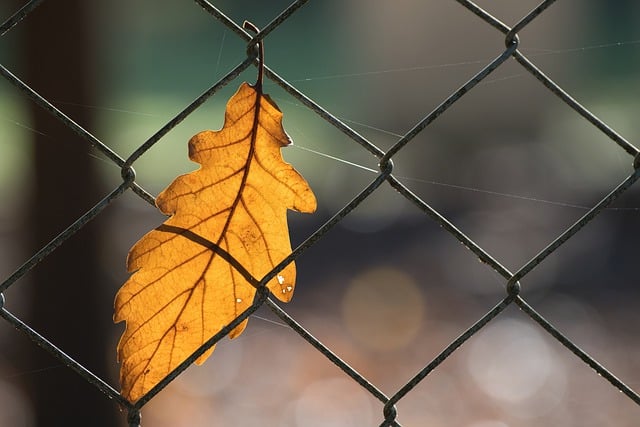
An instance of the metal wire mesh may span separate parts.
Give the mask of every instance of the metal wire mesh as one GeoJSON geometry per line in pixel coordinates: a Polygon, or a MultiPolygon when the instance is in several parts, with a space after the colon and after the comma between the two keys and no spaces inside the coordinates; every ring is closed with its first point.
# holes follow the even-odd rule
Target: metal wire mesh
{"type": "MultiPolygon", "coordinates": [[[[395,142],[390,149],[383,151],[267,66],[265,75],[305,106],[377,159],[379,167],[376,177],[328,221],[314,232],[271,272],[261,279],[257,298],[252,306],[208,341],[203,346],[135,404],[128,403],[113,387],[66,354],[6,308],[3,292],[12,286],[74,234],[99,215],[107,206],[130,190],[149,204],[154,204],[154,197],[137,183],[133,166],[150,148],[224,86],[233,81],[241,72],[257,62],[252,46],[265,38],[296,13],[307,1],[295,1],[256,35],[252,36],[207,0],[194,0],[201,8],[247,43],[247,57],[155,133],[126,159],[82,127],[0,64],[0,74],[12,85],[71,129],[121,169],[122,182],[103,199],[42,248],[0,284],[0,316],[97,388],[127,411],[129,426],[139,426],[141,409],[204,352],[262,306],[266,306],[296,333],[383,404],[380,426],[400,426],[396,405],[464,343],[511,305],[517,306],[546,332],[636,404],[640,404],[640,396],[595,359],[582,350],[542,316],[520,293],[520,281],[562,245],[570,239],[634,184],[639,177],[638,149],[574,99],[551,79],[520,51],[518,34],[547,10],[556,1],[546,0],[512,26],[508,26],[471,1],[455,0],[463,7],[504,36],[504,45],[493,60],[478,70],[476,74],[395,142]],[[511,57],[542,84],[540,88],[556,95],[567,107],[585,119],[633,159],[634,171],[547,246],[516,271],[510,271],[488,252],[468,237],[447,218],[414,193],[394,175],[393,158],[418,135],[511,57]],[[490,310],[444,349],[392,395],[387,395],[313,336],[273,300],[262,285],[277,275],[279,271],[331,232],[336,225],[383,185],[389,185],[471,251],[477,258],[504,278],[505,296],[490,310]]],[[[32,0],[0,26],[1,37],[26,18],[43,0],[32,0]]]]}

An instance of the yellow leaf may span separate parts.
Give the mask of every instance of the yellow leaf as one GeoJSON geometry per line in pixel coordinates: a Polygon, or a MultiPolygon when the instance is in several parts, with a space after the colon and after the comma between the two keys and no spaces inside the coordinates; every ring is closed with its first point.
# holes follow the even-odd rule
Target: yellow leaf
{"type": "MultiPolygon", "coordinates": [[[[138,400],[203,344],[252,304],[255,288],[235,267],[204,242],[211,242],[231,255],[253,278],[260,280],[291,252],[286,216],[287,209],[313,213],[316,207],[316,199],[304,178],[289,164],[282,159],[280,149],[291,142],[281,125],[282,114],[271,98],[244,82],[227,104],[224,126],[220,131],[202,131],[189,140],[189,158],[202,165],[198,170],[178,177],[157,197],[156,204],[162,212],[171,216],[165,223],[144,236],[131,248],[127,261],[127,269],[133,273],[116,295],[114,322],[126,321],[126,329],[118,345],[118,357],[121,362],[120,378],[123,396],[133,403],[138,400]]],[[[295,284],[295,263],[291,263],[266,285],[278,299],[287,302],[291,299],[295,284]]],[[[231,332],[230,338],[238,336],[246,326],[246,320],[231,332]]],[[[212,352],[212,348],[196,361],[201,364],[212,352]]]]}

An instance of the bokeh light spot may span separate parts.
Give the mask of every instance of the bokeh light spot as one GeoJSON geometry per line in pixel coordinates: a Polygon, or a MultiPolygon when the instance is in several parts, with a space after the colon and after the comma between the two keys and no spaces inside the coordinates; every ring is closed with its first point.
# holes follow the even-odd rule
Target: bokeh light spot
{"type": "Polygon", "coordinates": [[[409,344],[414,339],[422,324],[425,310],[421,292],[412,278],[401,271],[390,268],[375,268],[366,271],[354,279],[347,289],[342,302],[342,313],[346,329],[359,344],[371,350],[382,352],[391,352],[402,348],[409,344]]]}
{"type": "Polygon", "coordinates": [[[565,370],[539,330],[534,325],[511,319],[488,325],[471,343],[471,348],[467,362],[467,368],[476,385],[489,397],[507,403],[509,412],[521,418],[534,418],[543,415],[556,406],[564,399],[567,379],[565,370]]]}

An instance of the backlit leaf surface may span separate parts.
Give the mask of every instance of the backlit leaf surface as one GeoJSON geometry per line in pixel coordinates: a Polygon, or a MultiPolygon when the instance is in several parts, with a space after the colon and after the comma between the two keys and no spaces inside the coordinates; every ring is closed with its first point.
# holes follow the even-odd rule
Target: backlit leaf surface
{"type": "MultiPolygon", "coordinates": [[[[123,396],[133,403],[146,393],[211,337],[252,304],[256,289],[236,267],[212,248],[218,247],[225,251],[255,279],[260,280],[291,252],[286,216],[287,208],[302,212],[314,212],[317,200],[303,177],[289,164],[282,159],[280,149],[291,142],[281,125],[282,114],[270,98],[244,82],[227,104],[224,126],[220,131],[202,131],[189,140],[189,157],[202,166],[197,170],[176,178],[156,199],[157,207],[170,217],[165,223],[144,236],[131,248],[127,261],[127,269],[133,273],[116,295],[114,321],[126,321],[126,329],[118,345],[118,357],[121,363],[120,377],[123,396]]],[[[266,285],[274,296],[286,302],[292,298],[296,275],[295,264],[291,263],[266,285]]],[[[231,332],[230,338],[238,336],[246,327],[246,320],[231,332]]],[[[201,364],[212,352],[212,348],[196,361],[201,364]]]]}

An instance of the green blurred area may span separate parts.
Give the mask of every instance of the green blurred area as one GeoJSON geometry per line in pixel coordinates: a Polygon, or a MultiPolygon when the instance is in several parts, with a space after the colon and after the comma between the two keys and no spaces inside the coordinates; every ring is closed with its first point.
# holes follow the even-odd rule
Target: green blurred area
{"type": "MultiPolygon", "coordinates": [[[[357,1],[345,8],[343,2],[329,1],[307,5],[265,39],[267,64],[316,102],[385,149],[498,52],[497,33],[456,5],[427,4],[422,8],[403,3],[391,7],[357,1]],[[443,22],[461,37],[435,39],[418,37],[440,23],[437,14],[443,12],[443,22]],[[465,44],[483,46],[470,52],[465,44]],[[414,7],[416,14],[402,11],[414,7]],[[465,37],[478,37],[471,44],[465,37]],[[426,29],[415,28],[423,21],[426,29]]],[[[98,91],[100,95],[98,106],[76,105],[73,99],[52,100],[72,117],[78,109],[94,109],[99,121],[92,133],[125,158],[189,103],[245,58],[245,44],[239,37],[192,2],[171,2],[120,1],[96,2],[94,11],[98,91]]],[[[558,81],[617,129],[636,137],[632,112],[637,106],[638,85],[635,78],[640,36],[633,25],[621,25],[639,14],[634,2],[618,2],[614,5],[595,2],[582,2],[579,11],[573,4],[554,6],[547,16],[561,16],[552,23],[544,16],[522,34],[522,49],[545,69],[557,70],[558,81]],[[571,19],[572,27],[558,30],[554,23],[571,19]],[[554,35],[549,45],[546,26],[554,35]]],[[[497,70],[495,83],[475,99],[460,103],[463,116],[452,116],[451,124],[435,125],[435,133],[425,132],[425,139],[451,138],[447,146],[468,145],[464,140],[480,132],[490,140],[500,133],[496,116],[462,127],[456,124],[466,117],[481,115],[492,98],[498,106],[521,101],[505,121],[530,133],[532,120],[536,122],[535,132],[574,122],[576,117],[546,95],[518,101],[517,90],[545,93],[531,78],[512,75],[523,72],[515,66],[502,76],[497,70]],[[495,98],[495,89],[508,98],[495,98]],[[533,112],[527,125],[527,111],[533,112]],[[533,101],[531,109],[522,107],[533,101]]],[[[227,86],[171,132],[134,164],[141,184],[155,194],[177,174],[194,168],[186,158],[186,140],[199,130],[220,128],[225,104],[237,86],[240,79],[227,86]]],[[[297,145],[375,169],[376,160],[275,85],[267,84],[266,89],[285,113],[285,126],[297,145]]],[[[24,106],[25,97],[2,80],[0,101],[1,194],[14,195],[22,182],[28,182],[26,160],[31,130],[24,106]]],[[[288,1],[220,1],[215,5],[237,23],[247,19],[262,27],[288,5],[288,1]]],[[[314,181],[323,180],[327,170],[338,167],[334,162],[305,150],[287,149],[284,155],[314,181]]],[[[397,166],[408,176],[446,181],[451,178],[434,166],[435,175],[424,176],[424,163],[414,160],[429,149],[429,143],[415,142],[425,149],[406,150],[398,156],[397,166]]],[[[2,40],[0,51],[4,62],[20,77],[21,59],[14,47],[21,38],[19,26],[2,40]]],[[[521,17],[531,5],[514,6],[504,2],[483,5],[503,16],[521,17]]],[[[119,168],[103,161],[105,179],[110,183],[119,181],[119,168]]],[[[61,149],[86,150],[88,156],[103,157],[87,147],[68,147],[62,144],[61,149]]],[[[252,67],[242,74],[241,79],[252,82],[256,76],[252,67]]],[[[488,114],[505,114],[505,110],[492,107],[488,114]]],[[[4,17],[11,12],[4,6],[0,11],[4,17]]]]}

